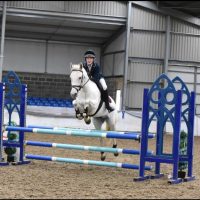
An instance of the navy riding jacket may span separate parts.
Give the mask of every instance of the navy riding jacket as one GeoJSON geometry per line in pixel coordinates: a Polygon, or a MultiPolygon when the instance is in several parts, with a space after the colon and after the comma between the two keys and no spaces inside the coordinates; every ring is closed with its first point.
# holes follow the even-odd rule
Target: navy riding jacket
{"type": "Polygon", "coordinates": [[[89,69],[86,62],[83,64],[83,66],[85,69],[90,79],[97,83],[98,83],[101,78],[103,78],[103,76],[100,72],[100,67],[97,63],[93,63],[93,64],[90,71],[89,70],[89,69]]]}

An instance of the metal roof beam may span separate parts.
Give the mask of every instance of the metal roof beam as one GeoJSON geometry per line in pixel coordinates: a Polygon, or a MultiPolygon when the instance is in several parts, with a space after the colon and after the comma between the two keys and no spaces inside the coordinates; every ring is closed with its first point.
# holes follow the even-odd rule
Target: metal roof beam
{"type": "MultiPolygon", "coordinates": [[[[97,47],[101,47],[101,44],[84,42],[77,42],[65,41],[61,40],[63,41],[55,40],[48,40],[48,43],[51,44],[66,44],[82,46],[86,46],[90,47],[93,46],[97,47]]],[[[21,41],[29,42],[33,42],[46,43],[46,40],[44,39],[36,39],[28,38],[12,37],[5,37],[5,40],[21,41]]]]}
{"type": "Polygon", "coordinates": [[[6,29],[6,35],[14,34],[12,35],[19,34],[26,35],[26,36],[28,35],[33,36],[31,35],[35,36],[39,36],[46,37],[48,40],[48,37],[54,36],[59,37],[71,37],[79,39],[78,38],[78,37],[85,38],[83,39],[88,39],[88,41],[93,40],[97,40],[106,39],[106,37],[92,36],[92,37],[90,36],[78,35],[63,34],[59,34],[49,33],[41,32],[25,31],[18,30],[6,29]]]}
{"type": "MultiPolygon", "coordinates": [[[[42,28],[44,27],[48,29],[49,28],[56,28],[59,26],[57,25],[51,25],[35,23],[18,22],[11,21],[7,21],[6,23],[7,27],[9,25],[13,26],[11,25],[18,26],[25,26],[40,27],[38,28],[42,27],[42,28]]],[[[68,30],[83,31],[94,32],[98,32],[98,33],[100,32],[104,33],[106,32],[111,33],[114,31],[112,30],[103,29],[99,28],[100,29],[96,28],[92,28],[76,27],[68,26],[62,25],[60,28],[68,30]]]]}
{"type": "Polygon", "coordinates": [[[160,8],[156,5],[157,4],[149,1],[132,1],[131,0],[132,4],[143,7],[159,12],[162,14],[167,15],[169,15],[182,20],[196,25],[200,26],[200,19],[184,13],[180,11],[171,9],[164,8],[160,8]]]}
{"type": "Polygon", "coordinates": [[[126,18],[124,17],[103,16],[97,15],[93,15],[73,13],[62,12],[48,11],[33,10],[17,8],[8,8],[7,11],[7,15],[14,16],[24,17],[41,18],[55,19],[66,20],[80,21],[84,22],[102,24],[112,25],[116,25],[120,26],[125,24],[126,22],[126,18]]]}

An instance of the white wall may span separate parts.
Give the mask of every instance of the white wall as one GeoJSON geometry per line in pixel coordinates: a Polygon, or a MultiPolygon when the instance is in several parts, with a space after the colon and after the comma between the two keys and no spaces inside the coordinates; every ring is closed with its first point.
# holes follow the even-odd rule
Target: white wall
{"type": "Polygon", "coordinates": [[[69,74],[69,66],[70,62],[75,63],[84,62],[83,56],[86,50],[91,49],[95,50],[96,56],[96,61],[99,62],[100,60],[100,47],[93,47],[85,46],[70,44],[48,43],[47,54],[47,65],[46,62],[46,43],[44,42],[29,41],[11,40],[5,40],[5,46],[3,70],[11,70],[21,72],[34,72],[41,73],[48,72],[46,73],[65,74],[69,74]],[[46,65],[46,70],[45,68],[46,65]]]}
{"type": "MultiPolygon", "coordinates": [[[[83,62],[84,61],[83,56],[86,50],[88,50],[89,47],[81,46],[70,45],[60,44],[49,44],[48,47],[48,53],[47,68],[47,72],[50,73],[58,73],[58,72],[62,74],[67,72],[68,75],[70,72],[70,62],[75,63],[83,62]]],[[[93,49],[97,55],[96,60],[99,63],[100,48],[96,48],[94,47],[90,49],[93,49]]]]}
{"type": "Polygon", "coordinates": [[[5,40],[5,46],[4,59],[3,70],[9,70],[25,72],[36,72],[43,73],[45,70],[45,43],[40,42],[31,42],[21,41],[5,40]]]}

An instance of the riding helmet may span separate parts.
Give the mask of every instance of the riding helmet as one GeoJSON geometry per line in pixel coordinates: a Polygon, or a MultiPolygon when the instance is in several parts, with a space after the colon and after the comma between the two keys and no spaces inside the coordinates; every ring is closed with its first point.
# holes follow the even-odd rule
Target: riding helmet
{"type": "Polygon", "coordinates": [[[91,57],[95,58],[95,54],[93,50],[87,50],[84,55],[85,59],[87,57],[91,57]]]}

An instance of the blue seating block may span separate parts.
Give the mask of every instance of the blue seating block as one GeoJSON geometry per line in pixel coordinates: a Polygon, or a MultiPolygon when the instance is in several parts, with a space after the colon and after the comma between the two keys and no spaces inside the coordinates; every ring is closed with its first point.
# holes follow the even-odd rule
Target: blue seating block
{"type": "Polygon", "coordinates": [[[58,99],[49,97],[49,98],[32,97],[31,97],[28,97],[27,100],[27,105],[45,106],[60,107],[68,107],[72,108],[73,107],[72,102],[72,100],[70,99],[58,99]]]}

